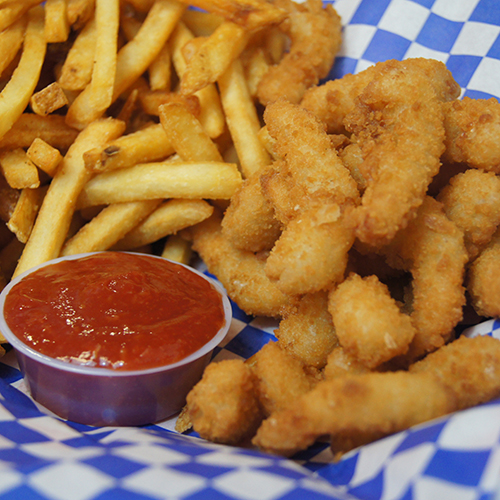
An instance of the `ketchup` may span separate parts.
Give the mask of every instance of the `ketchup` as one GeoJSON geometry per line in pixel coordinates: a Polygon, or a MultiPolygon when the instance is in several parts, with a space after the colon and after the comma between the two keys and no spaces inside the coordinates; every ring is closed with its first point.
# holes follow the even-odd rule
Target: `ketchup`
{"type": "Polygon", "coordinates": [[[146,255],[114,252],[103,252],[74,260],[67,260],[46,266],[28,275],[12,288],[5,301],[4,313],[7,324],[15,335],[34,350],[57,359],[92,366],[126,370],[146,369],[176,362],[196,351],[213,338],[226,321],[220,295],[207,280],[182,266],[163,259],[153,258],[146,255]]]}

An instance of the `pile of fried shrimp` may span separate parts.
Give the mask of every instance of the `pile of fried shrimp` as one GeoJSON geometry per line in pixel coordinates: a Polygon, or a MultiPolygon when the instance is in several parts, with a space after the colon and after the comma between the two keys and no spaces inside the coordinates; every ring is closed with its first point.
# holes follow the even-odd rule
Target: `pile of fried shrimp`
{"type": "Polygon", "coordinates": [[[479,318],[500,316],[500,105],[497,100],[459,99],[461,89],[443,63],[431,59],[381,62],[357,74],[307,87],[300,99],[280,97],[266,104],[260,137],[270,155],[270,162],[245,179],[225,210],[216,210],[212,216],[188,230],[193,246],[209,269],[221,282],[232,299],[246,314],[277,318],[276,342],[270,342],[248,360],[226,359],[209,364],[201,381],[192,389],[177,423],[178,431],[195,430],[201,437],[214,442],[255,447],[266,452],[290,457],[319,440],[329,442],[336,457],[354,448],[412,426],[500,396],[500,340],[487,336],[468,338],[455,333],[468,308],[479,318]]]}

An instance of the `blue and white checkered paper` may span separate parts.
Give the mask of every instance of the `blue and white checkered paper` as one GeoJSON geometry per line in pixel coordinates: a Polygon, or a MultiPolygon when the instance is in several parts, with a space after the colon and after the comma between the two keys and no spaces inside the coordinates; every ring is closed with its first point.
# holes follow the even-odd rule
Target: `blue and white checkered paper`
{"type": "MultiPolygon", "coordinates": [[[[255,451],[206,443],[195,435],[183,436],[173,432],[173,421],[137,428],[94,428],[62,421],[37,405],[27,394],[21,375],[16,366],[12,351],[0,360],[0,499],[90,500],[207,499],[273,500],[316,499],[365,500],[418,500],[422,499],[500,500],[500,400],[419,426],[355,450],[335,463],[327,445],[317,445],[291,460],[266,455],[255,451]]],[[[428,57],[444,61],[466,95],[475,98],[500,97],[500,2],[495,0],[338,0],[334,4],[343,20],[344,36],[342,49],[330,76],[334,78],[360,71],[376,62],[393,58],[428,57]]],[[[234,306],[234,318],[228,337],[216,352],[216,359],[249,357],[273,337],[275,323],[267,319],[248,317],[234,306]]],[[[466,335],[492,335],[500,338],[500,320],[492,320],[465,331],[466,335]]]]}

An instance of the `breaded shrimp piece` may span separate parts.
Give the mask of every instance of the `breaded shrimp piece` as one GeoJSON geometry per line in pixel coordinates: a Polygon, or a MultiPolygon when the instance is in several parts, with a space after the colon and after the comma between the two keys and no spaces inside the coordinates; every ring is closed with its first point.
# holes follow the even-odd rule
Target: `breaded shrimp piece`
{"type": "Polygon", "coordinates": [[[439,194],[437,198],[443,204],[446,215],[464,232],[464,239],[470,260],[473,260],[488,243],[500,223],[500,177],[491,172],[474,169],[470,169],[462,173],[456,174],[439,194]]]}
{"type": "Polygon", "coordinates": [[[283,293],[290,295],[312,293],[328,289],[333,283],[337,283],[343,280],[348,260],[348,253],[354,241],[354,232],[352,228],[345,224],[345,219],[339,206],[326,203],[323,207],[306,210],[290,222],[283,231],[269,255],[266,262],[265,271],[267,275],[283,293]]]}
{"type": "Polygon", "coordinates": [[[209,364],[205,370],[202,378],[188,394],[186,410],[194,430],[203,438],[215,442],[229,444],[237,444],[252,436],[264,416],[257,398],[256,380],[250,367],[241,360],[224,360],[219,362],[209,364]]]}
{"type": "Polygon", "coordinates": [[[498,142],[500,131],[500,104],[496,98],[484,99],[471,99],[464,96],[463,100],[459,100],[448,103],[443,106],[445,119],[446,141],[445,140],[446,150],[443,158],[449,161],[466,163],[473,167],[500,174],[500,146],[498,142]]]}
{"type": "Polygon", "coordinates": [[[269,342],[247,362],[252,369],[257,381],[257,396],[266,416],[268,416],[273,412],[284,408],[303,394],[310,391],[320,380],[319,372],[310,370],[299,360],[280,348],[277,342],[269,342]]]}
{"type": "Polygon", "coordinates": [[[280,97],[284,97],[291,102],[298,103],[301,99],[306,89],[315,84],[328,75],[341,44],[341,20],[332,5],[323,6],[322,0],[307,0],[302,5],[289,0],[275,0],[274,5],[285,9],[289,12],[288,18],[278,27],[289,36],[291,42],[289,51],[277,65],[271,67],[263,76],[257,87],[257,96],[262,105],[266,105],[276,100],[280,97]]]}
{"type": "Polygon", "coordinates": [[[216,276],[225,288],[232,300],[247,314],[274,317],[280,317],[283,309],[290,303],[290,298],[281,292],[277,287],[275,283],[271,282],[265,273],[265,258],[251,252],[237,249],[221,232],[221,214],[215,211],[213,215],[208,219],[190,229],[190,233],[193,240],[193,249],[198,253],[210,272],[216,276]]]}
{"type": "Polygon", "coordinates": [[[297,399],[294,403],[283,410],[274,413],[262,423],[251,442],[263,451],[286,456],[290,456],[310,446],[321,436],[330,436],[334,441],[337,436],[349,436],[349,440],[342,440],[342,444],[365,442],[402,430],[453,411],[456,407],[454,394],[435,377],[429,373],[411,374],[402,371],[390,373],[371,373],[345,376],[319,382],[314,389],[297,399]]]}
{"type": "Polygon", "coordinates": [[[361,200],[361,204],[352,210],[350,217],[356,228],[356,236],[363,242],[375,247],[380,247],[390,242],[399,229],[404,228],[415,215],[433,178],[439,171],[441,155],[444,151],[444,128],[441,96],[449,86],[449,71],[438,61],[429,61],[424,65],[421,59],[411,59],[404,61],[387,61],[376,65],[377,73],[358,98],[354,109],[346,118],[347,129],[353,133],[362,153],[363,161],[359,169],[367,184],[361,200]],[[431,79],[427,74],[431,67],[437,72],[431,79]]]}
{"type": "MultiPolygon", "coordinates": [[[[357,99],[370,82],[376,77],[384,63],[380,63],[355,74],[348,74],[339,79],[330,80],[318,86],[312,87],[306,91],[300,104],[306,109],[312,112],[322,121],[326,124],[328,133],[345,133],[344,120],[349,113],[354,110],[357,99]]],[[[434,87],[440,101],[446,102],[456,99],[460,93],[460,87],[455,81],[446,67],[437,61],[421,58],[414,58],[410,62],[434,87]]]]}
{"type": "Polygon", "coordinates": [[[322,124],[312,114],[293,104],[280,100],[267,107],[264,115],[270,135],[276,139],[275,148],[282,160],[275,163],[272,175],[263,177],[263,191],[275,208],[277,217],[287,225],[267,259],[266,272],[282,291],[289,294],[312,293],[328,287],[331,283],[342,279],[347,260],[347,254],[354,240],[353,228],[344,224],[343,209],[344,205],[357,203],[359,196],[356,183],[338,157],[334,147],[322,124]]]}
{"type": "Polygon", "coordinates": [[[470,267],[468,271],[468,277],[467,288],[470,295],[472,304],[475,310],[479,315],[489,317],[500,317],[500,228],[494,236],[488,245],[475,260],[470,267]]]}
{"type": "Polygon", "coordinates": [[[289,307],[284,314],[275,333],[281,348],[302,361],[305,365],[321,369],[326,365],[328,357],[333,349],[338,345],[338,341],[330,314],[327,309],[328,299],[328,292],[323,291],[312,294],[307,294],[300,298],[296,305],[289,307]]]}
{"type": "Polygon", "coordinates": [[[281,223],[276,219],[273,206],[263,194],[260,181],[260,177],[263,172],[259,171],[244,180],[242,186],[233,196],[222,220],[222,231],[224,236],[230,240],[236,248],[253,252],[258,252],[271,249],[281,233],[281,223]]]}
{"type": "Polygon", "coordinates": [[[416,333],[407,355],[409,360],[414,360],[442,346],[453,337],[453,329],[462,317],[462,308],[465,303],[465,291],[463,284],[465,265],[468,259],[463,239],[463,232],[451,221],[446,217],[441,203],[430,197],[426,197],[414,220],[404,230],[399,232],[391,244],[384,250],[392,267],[406,269],[412,273],[412,293],[413,297],[411,317],[416,333]]]}
{"type": "Polygon", "coordinates": [[[409,368],[410,373],[431,373],[455,393],[457,402],[456,410],[467,408],[490,400],[500,395],[500,340],[489,336],[478,336],[473,338],[461,337],[429,355],[409,368]]]}
{"type": "Polygon", "coordinates": [[[330,292],[328,306],[339,342],[346,354],[367,367],[373,369],[395,357],[405,354],[415,334],[415,329],[408,315],[402,313],[396,302],[391,296],[387,287],[374,275],[363,278],[352,272],[344,281],[330,292]]]}
{"type": "Polygon", "coordinates": [[[373,370],[371,370],[357,360],[347,354],[343,348],[339,345],[333,349],[327,358],[327,363],[323,371],[323,375],[325,379],[330,379],[348,375],[367,373],[373,370]]]}

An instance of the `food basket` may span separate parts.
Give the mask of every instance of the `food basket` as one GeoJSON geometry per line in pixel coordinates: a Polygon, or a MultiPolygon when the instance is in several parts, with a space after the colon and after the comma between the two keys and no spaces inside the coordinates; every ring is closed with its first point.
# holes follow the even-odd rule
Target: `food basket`
{"type": "MultiPolygon", "coordinates": [[[[175,419],[141,427],[97,428],[63,421],[35,403],[29,396],[15,361],[14,353],[10,351],[0,361],[0,498],[100,500],[193,499],[290,500],[299,498],[357,500],[405,500],[416,499],[492,500],[500,498],[500,400],[453,414],[388,437],[354,450],[335,461],[327,444],[318,444],[290,459],[267,455],[251,449],[224,446],[205,442],[195,434],[180,435],[174,431],[175,419]]],[[[500,97],[500,4],[493,0],[339,0],[333,3],[341,17],[344,28],[342,48],[330,76],[334,78],[360,71],[379,61],[417,57],[434,58],[445,62],[462,89],[462,95],[474,98],[500,97]]],[[[272,338],[276,323],[271,319],[250,317],[233,304],[233,320],[228,336],[215,353],[215,359],[248,358],[272,338]]],[[[464,325],[463,335],[491,335],[500,338],[500,320],[492,319],[477,325],[464,325]]]]}

